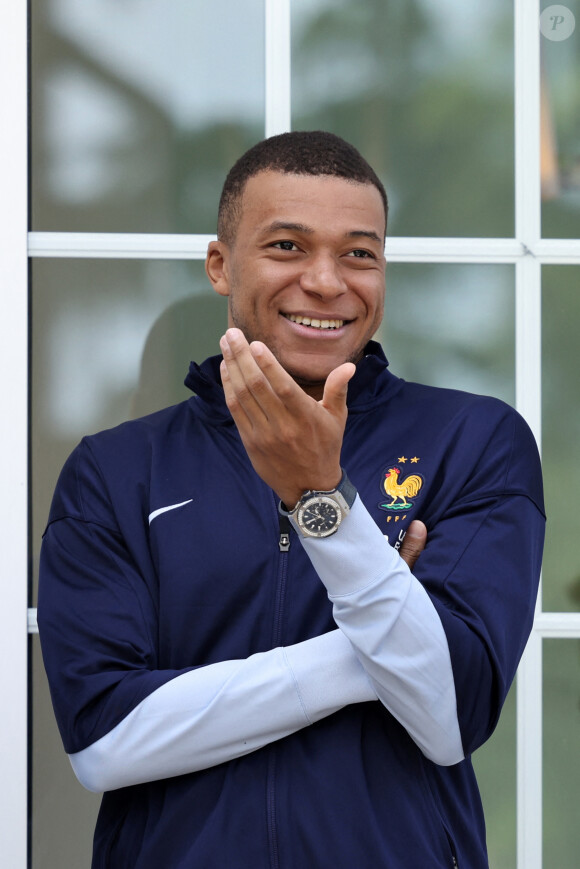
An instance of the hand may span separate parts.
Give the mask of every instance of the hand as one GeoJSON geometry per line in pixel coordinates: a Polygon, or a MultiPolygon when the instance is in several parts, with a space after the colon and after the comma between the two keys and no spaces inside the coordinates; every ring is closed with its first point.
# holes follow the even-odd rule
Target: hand
{"type": "Polygon", "coordinates": [[[254,469],[288,507],[293,507],[305,490],[332,490],[341,480],[340,456],[347,415],[346,400],[348,382],[356,370],[352,363],[344,363],[332,371],[327,378],[322,399],[318,401],[305,393],[282,367],[264,343],[255,340],[250,346],[240,330],[231,328],[222,338],[220,344],[224,358],[221,371],[226,400],[254,469]]]}
{"type": "Polygon", "coordinates": [[[419,520],[413,520],[409,526],[402,543],[399,553],[412,571],[417,560],[425,547],[427,538],[427,529],[423,522],[419,520]]]}

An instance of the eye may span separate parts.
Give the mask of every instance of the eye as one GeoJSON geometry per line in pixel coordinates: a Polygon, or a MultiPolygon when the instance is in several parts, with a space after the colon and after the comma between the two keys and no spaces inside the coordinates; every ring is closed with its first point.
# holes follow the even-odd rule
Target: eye
{"type": "Polygon", "coordinates": [[[298,249],[295,243],[287,240],[283,240],[275,243],[272,246],[278,249],[286,251],[292,251],[298,249]]]}
{"type": "Polygon", "coordinates": [[[376,257],[371,252],[363,249],[354,249],[356,250],[350,251],[348,255],[357,258],[370,258],[374,259],[376,257]]]}

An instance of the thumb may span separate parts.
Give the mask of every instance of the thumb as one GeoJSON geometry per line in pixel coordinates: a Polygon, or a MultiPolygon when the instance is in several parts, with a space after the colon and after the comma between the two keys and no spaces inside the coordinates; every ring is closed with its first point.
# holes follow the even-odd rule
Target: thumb
{"type": "Polygon", "coordinates": [[[411,570],[424,549],[427,539],[427,529],[424,523],[419,520],[413,520],[410,525],[407,531],[400,549],[399,554],[407,564],[411,570]]]}
{"type": "Polygon", "coordinates": [[[323,396],[321,403],[328,411],[334,414],[342,414],[345,410],[348,384],[357,369],[353,363],[344,363],[331,371],[327,378],[324,389],[323,396]]]}

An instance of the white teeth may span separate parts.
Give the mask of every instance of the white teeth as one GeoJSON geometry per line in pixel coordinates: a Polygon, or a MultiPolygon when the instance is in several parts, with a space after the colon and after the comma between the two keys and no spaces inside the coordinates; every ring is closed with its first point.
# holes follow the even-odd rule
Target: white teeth
{"type": "Polygon", "coordinates": [[[288,314],[286,317],[291,321],[301,325],[309,326],[312,328],[327,330],[332,329],[337,329],[344,325],[345,320],[320,320],[315,318],[303,317],[298,315],[288,314]]]}

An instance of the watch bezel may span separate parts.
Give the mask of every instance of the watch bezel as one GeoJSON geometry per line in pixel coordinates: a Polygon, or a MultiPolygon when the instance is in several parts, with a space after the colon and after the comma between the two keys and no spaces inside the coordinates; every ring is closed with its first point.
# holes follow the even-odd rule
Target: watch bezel
{"type": "Polygon", "coordinates": [[[300,501],[296,509],[295,515],[296,521],[304,534],[314,538],[324,538],[330,536],[336,532],[348,510],[348,506],[338,491],[331,494],[324,494],[314,493],[300,501]],[[304,518],[304,514],[307,510],[311,509],[314,504],[318,505],[327,504],[334,509],[335,516],[335,520],[332,527],[319,531],[313,530],[307,526],[304,518]]]}

